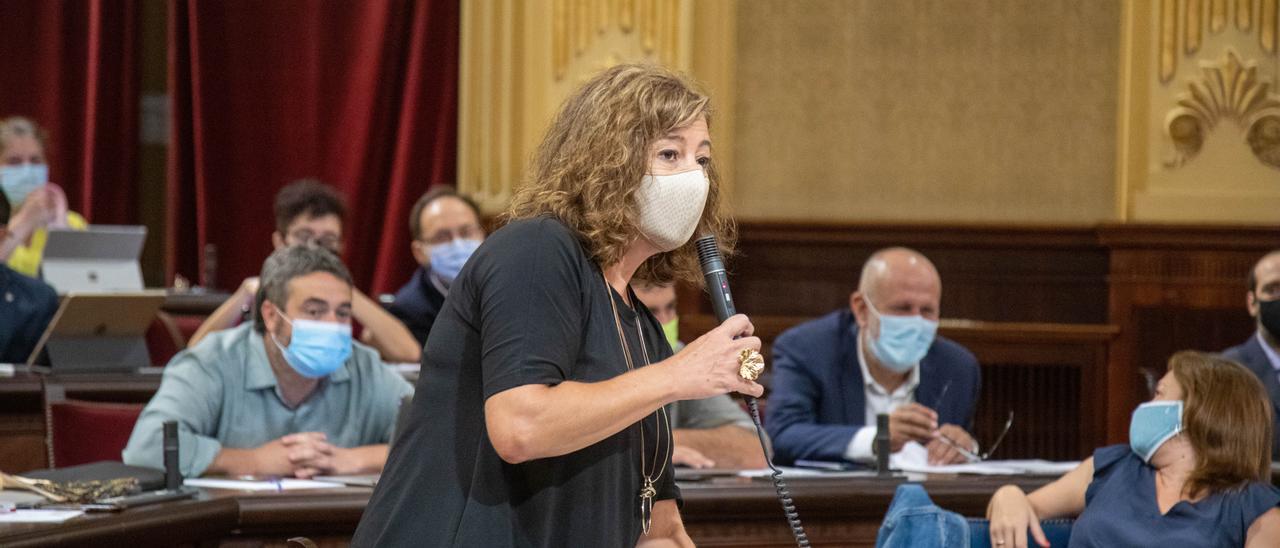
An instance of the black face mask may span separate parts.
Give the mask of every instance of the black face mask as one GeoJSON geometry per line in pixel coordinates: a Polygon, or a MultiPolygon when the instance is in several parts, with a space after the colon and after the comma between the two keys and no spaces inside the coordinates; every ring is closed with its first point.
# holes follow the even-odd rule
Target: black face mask
{"type": "Polygon", "coordinates": [[[1262,325],[1270,334],[1275,339],[1280,340],[1280,299],[1268,301],[1258,301],[1259,311],[1259,320],[1262,325]]]}

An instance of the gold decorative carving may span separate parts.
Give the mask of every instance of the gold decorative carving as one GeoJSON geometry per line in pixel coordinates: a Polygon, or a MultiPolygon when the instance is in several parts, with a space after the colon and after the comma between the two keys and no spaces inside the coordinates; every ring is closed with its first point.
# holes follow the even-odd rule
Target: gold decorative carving
{"type": "Polygon", "coordinates": [[[668,65],[674,65],[679,47],[680,11],[680,0],[555,0],[552,4],[553,31],[552,35],[553,69],[557,80],[563,80],[568,74],[573,59],[587,53],[599,37],[615,27],[624,34],[636,32],[645,55],[656,55],[661,62],[668,65]]]}
{"type": "Polygon", "coordinates": [[[1203,6],[1201,0],[1186,0],[1185,50],[1187,54],[1194,54],[1200,49],[1203,37],[1203,26],[1202,22],[1203,12],[1203,6]]]}
{"type": "Polygon", "coordinates": [[[1177,46],[1177,30],[1178,26],[1177,13],[1177,0],[1162,0],[1161,4],[1159,38],[1160,42],[1159,55],[1159,76],[1161,82],[1168,82],[1173,76],[1176,70],[1178,57],[1177,46]]]}
{"type": "Polygon", "coordinates": [[[1237,0],[1235,7],[1236,21],[1237,28],[1244,30],[1249,30],[1251,26],[1253,0],[1237,0]]]}
{"type": "MultiPolygon", "coordinates": [[[[1226,26],[1228,9],[1227,0],[1212,0],[1210,10],[1210,30],[1215,33],[1220,32],[1226,26]]],[[[1195,23],[1199,24],[1198,16],[1195,23]]]]}
{"type": "MultiPolygon", "coordinates": [[[[1161,0],[1158,18],[1158,52],[1159,82],[1168,84],[1176,75],[1179,61],[1179,46],[1189,56],[1198,52],[1204,43],[1206,25],[1210,33],[1217,34],[1226,30],[1233,14],[1237,29],[1248,33],[1253,26],[1254,0],[1207,0],[1207,9],[1205,0],[1161,0]]],[[[1258,24],[1258,40],[1263,51],[1271,55],[1277,51],[1277,36],[1280,24],[1277,14],[1280,10],[1280,0],[1257,0],[1258,24]]]]}
{"type": "Polygon", "coordinates": [[[1270,84],[1258,78],[1257,62],[1242,63],[1234,51],[1228,48],[1219,61],[1201,63],[1202,79],[1188,83],[1188,90],[1179,96],[1177,104],[1165,117],[1165,132],[1174,144],[1175,156],[1165,163],[1170,167],[1179,167],[1193,159],[1200,150],[1207,136],[1223,120],[1234,120],[1245,133],[1246,142],[1260,161],[1272,167],[1280,168],[1280,96],[1270,92],[1270,84]]]}
{"type": "Polygon", "coordinates": [[[1280,115],[1268,115],[1260,118],[1250,126],[1246,139],[1255,156],[1265,164],[1280,169],[1280,115]]]}
{"type": "Polygon", "coordinates": [[[1280,18],[1277,17],[1277,12],[1280,11],[1280,0],[1261,0],[1259,17],[1259,40],[1263,50],[1268,53],[1275,53],[1277,48],[1277,40],[1278,26],[1280,26],[1280,18]]]}

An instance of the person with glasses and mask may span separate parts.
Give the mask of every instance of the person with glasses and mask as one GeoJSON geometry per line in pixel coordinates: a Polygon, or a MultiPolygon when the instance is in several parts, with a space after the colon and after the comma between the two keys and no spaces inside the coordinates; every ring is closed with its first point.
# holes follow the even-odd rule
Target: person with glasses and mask
{"type": "Polygon", "coordinates": [[[15,271],[30,277],[38,276],[49,228],[68,228],[81,230],[87,227],[87,222],[80,214],[69,210],[66,196],[61,187],[49,181],[50,171],[46,153],[47,135],[42,128],[27,118],[15,116],[0,121],[0,187],[12,210],[5,233],[0,238],[0,259],[15,271]]]}
{"type": "MultiPolygon", "coordinates": [[[[273,247],[278,250],[291,245],[313,244],[340,257],[343,249],[343,234],[346,206],[340,194],[332,187],[313,179],[301,179],[286,186],[278,192],[274,203],[275,229],[271,235],[273,247]]],[[[421,347],[402,323],[358,289],[353,289],[353,317],[362,327],[362,341],[378,350],[385,361],[398,363],[418,362],[421,347]]],[[[188,341],[188,348],[196,346],[211,333],[238,325],[255,307],[255,298],[259,285],[258,277],[252,277],[243,281],[235,292],[205,320],[188,341]]]]}
{"type": "Polygon", "coordinates": [[[468,259],[485,238],[480,211],[474,201],[449,186],[439,186],[421,196],[412,208],[410,217],[411,249],[414,259],[420,265],[411,278],[396,294],[388,310],[408,328],[420,345],[425,345],[433,323],[442,306],[451,285],[468,259]]]}
{"type": "MultiPolygon", "coordinates": [[[[1267,254],[1257,261],[1247,276],[1246,306],[1249,313],[1255,320],[1256,332],[1246,341],[1222,352],[1222,357],[1241,363],[1260,379],[1275,409],[1280,411],[1280,249],[1267,254]]],[[[1272,454],[1280,454],[1280,435],[1272,439],[1272,454]]],[[[1280,413],[1274,413],[1276,422],[1272,432],[1280,432],[1280,413]]]]}
{"type": "Polygon", "coordinates": [[[798,460],[872,463],[877,414],[890,414],[890,450],[896,452],[912,441],[926,447],[930,464],[966,463],[978,448],[970,432],[981,383],[977,358],[959,344],[936,335],[940,315],[941,281],[935,266],[918,251],[897,247],[876,251],[863,266],[857,292],[851,294],[849,307],[791,328],[778,337],[773,345],[774,372],[765,425],[773,441],[776,463],[791,464],[798,460]]]}
{"type": "Polygon", "coordinates": [[[1186,351],[1175,354],[1168,362],[1168,372],[1158,381],[1152,401],[1142,404],[1132,413],[1128,445],[1115,445],[1096,449],[1091,457],[1054,482],[1027,495],[1016,485],[1004,485],[992,496],[987,513],[991,545],[1001,548],[1025,548],[1031,539],[1037,546],[1049,546],[1039,521],[1073,516],[1069,547],[1193,546],[1198,547],[1280,547],[1280,491],[1271,485],[1272,405],[1256,376],[1237,363],[1199,352],[1186,351]]]}
{"type": "Polygon", "coordinates": [[[141,414],[122,456],[126,464],[163,468],[162,423],[172,419],[179,423],[181,473],[189,478],[202,475],[311,476],[377,473],[385,461],[401,399],[412,394],[412,387],[392,368],[384,366],[375,350],[351,340],[353,286],[347,269],[331,252],[311,245],[294,245],[277,250],[265,261],[261,274],[261,298],[256,305],[254,322],[211,334],[203,344],[177,354],[164,369],[161,386],[141,414]]]}

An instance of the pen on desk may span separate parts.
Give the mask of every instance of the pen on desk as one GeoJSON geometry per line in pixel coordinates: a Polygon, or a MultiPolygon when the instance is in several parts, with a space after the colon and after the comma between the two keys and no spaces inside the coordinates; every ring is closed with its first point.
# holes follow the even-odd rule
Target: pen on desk
{"type": "Polygon", "coordinates": [[[959,452],[966,458],[967,462],[972,463],[982,461],[982,457],[970,450],[961,446],[958,442],[954,441],[944,434],[938,433],[938,439],[945,444],[950,446],[959,452]]]}

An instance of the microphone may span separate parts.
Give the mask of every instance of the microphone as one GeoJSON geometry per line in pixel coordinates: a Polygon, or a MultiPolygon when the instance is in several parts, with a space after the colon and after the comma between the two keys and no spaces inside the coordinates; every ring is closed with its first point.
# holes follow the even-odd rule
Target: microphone
{"type": "Polygon", "coordinates": [[[721,254],[714,236],[708,235],[700,238],[695,242],[707,290],[711,298],[712,306],[718,321],[722,323],[731,316],[735,315],[736,311],[728,285],[728,279],[721,254]]]}
{"type": "MultiPolygon", "coordinates": [[[[695,243],[706,286],[717,320],[722,323],[737,312],[729,289],[727,273],[725,269],[723,259],[714,235],[705,235],[698,238],[695,243]]],[[[774,465],[769,457],[756,398],[748,395],[743,395],[756,428],[779,500],[798,547],[808,547],[810,544],[780,470],[774,465]]]]}
{"type": "Polygon", "coordinates": [[[165,490],[176,491],[182,486],[183,481],[179,466],[179,442],[177,421],[170,420],[163,423],[163,460],[165,472],[165,490]]]}
{"type": "Polygon", "coordinates": [[[877,415],[877,429],[875,433],[874,444],[877,473],[877,477],[890,477],[893,475],[889,467],[891,442],[889,420],[890,422],[890,416],[884,412],[877,415]]]}

